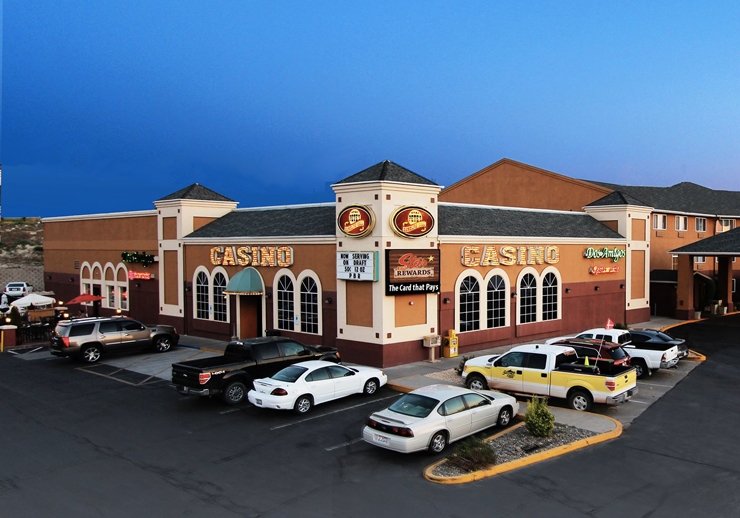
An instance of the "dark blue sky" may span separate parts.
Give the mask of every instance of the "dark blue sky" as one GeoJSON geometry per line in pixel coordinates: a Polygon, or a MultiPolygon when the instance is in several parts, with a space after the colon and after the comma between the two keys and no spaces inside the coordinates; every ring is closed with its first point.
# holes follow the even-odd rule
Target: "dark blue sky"
{"type": "Polygon", "coordinates": [[[446,186],[504,157],[574,177],[638,185],[667,185],[690,180],[714,188],[740,190],[740,95],[740,2],[711,2],[489,2],[380,1],[364,2],[263,2],[212,0],[4,0],[2,52],[2,216],[47,216],[150,209],[153,201],[196,181],[240,202],[240,207],[332,200],[329,184],[387,158],[446,186]]]}

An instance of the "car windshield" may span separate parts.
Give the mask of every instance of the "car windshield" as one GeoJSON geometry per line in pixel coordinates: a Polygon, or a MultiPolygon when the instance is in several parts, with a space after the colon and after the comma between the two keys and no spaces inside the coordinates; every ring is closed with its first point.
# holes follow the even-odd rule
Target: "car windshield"
{"type": "Polygon", "coordinates": [[[294,382],[304,373],[308,370],[307,368],[298,366],[290,366],[281,370],[270,378],[278,381],[289,382],[294,382]]]}
{"type": "Polygon", "coordinates": [[[21,288],[25,286],[21,283],[9,283],[8,286],[10,288],[21,288]]]}
{"type": "Polygon", "coordinates": [[[613,360],[619,360],[627,357],[627,355],[622,347],[616,347],[612,349],[611,348],[610,355],[613,360]]]}
{"type": "Polygon", "coordinates": [[[665,341],[669,342],[674,340],[674,338],[664,333],[660,332],[659,332],[655,334],[657,335],[656,336],[665,341]]]}
{"type": "Polygon", "coordinates": [[[389,410],[404,415],[423,418],[423,417],[427,417],[440,401],[429,397],[416,394],[406,394],[388,408],[389,410]]]}

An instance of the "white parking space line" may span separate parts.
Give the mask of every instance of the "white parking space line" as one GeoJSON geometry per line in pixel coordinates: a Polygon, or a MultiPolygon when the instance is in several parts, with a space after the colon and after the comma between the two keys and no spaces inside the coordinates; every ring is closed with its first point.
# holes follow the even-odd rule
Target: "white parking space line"
{"type": "Polygon", "coordinates": [[[234,408],[228,410],[220,411],[219,414],[222,415],[239,411],[243,408],[234,408]]]}
{"type": "Polygon", "coordinates": [[[660,387],[672,389],[674,386],[670,385],[666,385],[658,384],[647,382],[638,382],[638,385],[642,385],[654,387],[660,387]]]}
{"type": "Polygon", "coordinates": [[[337,413],[357,408],[380,401],[399,397],[399,394],[397,394],[392,396],[388,396],[384,398],[374,400],[363,403],[349,407],[333,411],[320,415],[300,420],[277,426],[270,428],[271,431],[299,424],[337,413]]]}
{"type": "Polygon", "coordinates": [[[363,438],[360,437],[337,445],[325,448],[326,451],[332,451],[341,448],[349,446],[358,442],[363,441],[363,438]]]}
{"type": "Polygon", "coordinates": [[[650,402],[640,401],[633,398],[634,399],[630,399],[629,402],[637,403],[639,404],[648,405],[652,403],[650,402]]]}

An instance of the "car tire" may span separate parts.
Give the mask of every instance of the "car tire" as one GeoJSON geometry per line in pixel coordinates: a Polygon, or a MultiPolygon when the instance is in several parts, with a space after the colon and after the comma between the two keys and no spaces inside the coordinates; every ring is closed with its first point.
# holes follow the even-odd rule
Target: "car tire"
{"type": "Polygon", "coordinates": [[[367,380],[363,388],[363,394],[368,396],[373,394],[377,391],[379,387],[379,383],[377,379],[373,378],[367,380]]]}
{"type": "Polygon", "coordinates": [[[478,375],[474,375],[469,377],[466,381],[466,385],[468,389],[475,390],[486,390],[489,388],[487,383],[484,378],[478,375]]]}
{"type": "Polygon", "coordinates": [[[165,352],[169,351],[172,347],[172,339],[168,336],[160,336],[155,338],[154,345],[157,352],[165,352]]]}
{"type": "Polygon", "coordinates": [[[304,395],[299,397],[296,401],[294,405],[294,411],[299,414],[306,414],[312,408],[313,404],[312,398],[308,395],[304,395]]]}
{"type": "Polygon", "coordinates": [[[102,350],[100,346],[95,344],[86,346],[81,352],[81,356],[82,360],[86,363],[95,363],[100,360],[102,354],[102,350]]]}
{"type": "Polygon", "coordinates": [[[570,408],[574,410],[587,412],[591,410],[593,402],[591,395],[586,390],[576,389],[569,392],[567,399],[568,405],[570,408]]]}
{"type": "Polygon", "coordinates": [[[240,404],[246,397],[247,391],[247,387],[242,381],[236,381],[231,383],[227,386],[223,392],[223,398],[226,403],[230,405],[240,404]]]}
{"type": "Polygon", "coordinates": [[[633,366],[636,370],[636,374],[638,379],[643,379],[651,375],[651,372],[644,361],[640,359],[633,362],[633,366]]]}
{"type": "Polygon", "coordinates": [[[447,434],[442,431],[438,431],[432,435],[428,448],[429,454],[438,454],[442,452],[446,448],[447,444],[447,434]]]}
{"type": "Polygon", "coordinates": [[[500,411],[497,420],[497,425],[502,428],[508,426],[511,422],[513,418],[512,412],[512,408],[508,406],[504,406],[500,411]]]}

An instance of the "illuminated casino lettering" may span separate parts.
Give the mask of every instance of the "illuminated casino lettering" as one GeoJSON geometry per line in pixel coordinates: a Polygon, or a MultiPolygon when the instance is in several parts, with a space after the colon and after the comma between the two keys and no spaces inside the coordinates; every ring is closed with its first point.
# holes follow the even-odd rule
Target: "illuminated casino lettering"
{"type": "Polygon", "coordinates": [[[461,261],[464,266],[473,267],[527,265],[557,264],[560,260],[560,254],[559,247],[554,245],[544,246],[520,246],[504,245],[499,247],[491,246],[477,246],[472,245],[461,247],[461,261]]]}
{"type": "Polygon", "coordinates": [[[218,246],[210,248],[210,261],[213,266],[241,266],[288,267],[294,264],[294,256],[292,247],[286,246],[218,246]]]}

